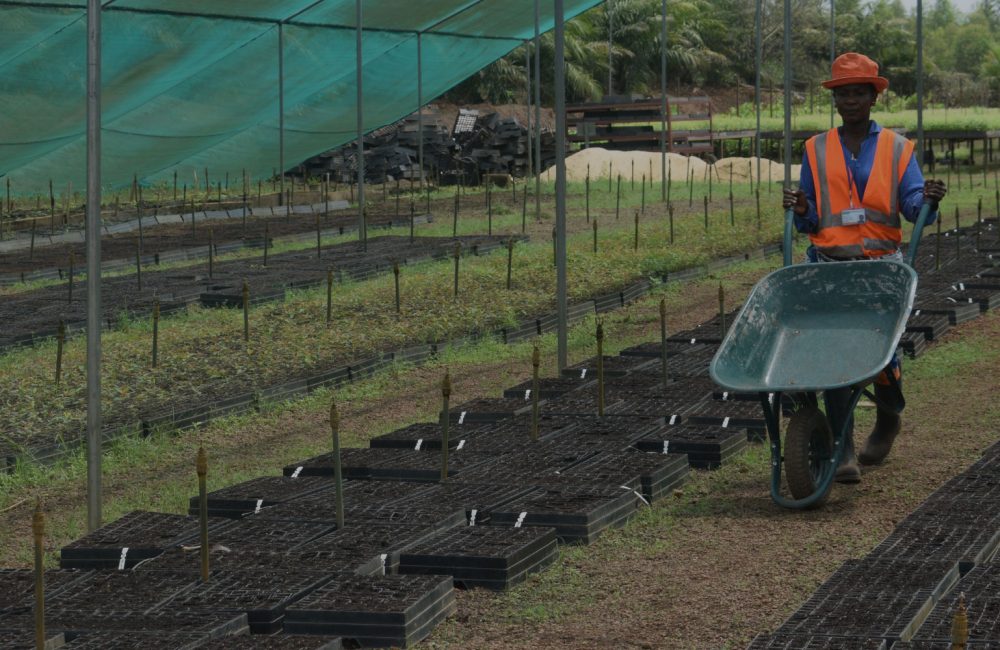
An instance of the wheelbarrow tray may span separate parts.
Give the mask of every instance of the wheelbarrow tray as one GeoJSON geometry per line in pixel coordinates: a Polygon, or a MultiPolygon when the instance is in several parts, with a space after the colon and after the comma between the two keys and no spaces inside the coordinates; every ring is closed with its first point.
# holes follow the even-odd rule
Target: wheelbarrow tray
{"type": "Polygon", "coordinates": [[[766,276],[757,283],[710,364],[710,374],[717,383],[730,391],[779,392],[824,390],[854,385],[870,380],[889,364],[903,332],[915,298],[917,275],[909,265],[893,261],[857,261],[786,266],[766,276]]]}

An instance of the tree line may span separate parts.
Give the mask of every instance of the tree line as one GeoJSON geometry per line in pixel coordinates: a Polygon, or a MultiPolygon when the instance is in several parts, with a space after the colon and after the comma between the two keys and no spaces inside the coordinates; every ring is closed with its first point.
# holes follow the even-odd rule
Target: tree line
{"type": "MultiPolygon", "coordinates": [[[[570,101],[597,100],[608,94],[659,94],[662,20],[660,0],[609,0],[571,20],[566,27],[567,92],[570,101]]],[[[1000,0],[981,0],[973,11],[964,15],[948,0],[925,0],[924,31],[925,92],[930,103],[949,106],[996,105],[1000,102],[1000,0]]],[[[695,86],[716,88],[755,83],[755,0],[667,0],[667,48],[668,88],[695,86]]],[[[914,105],[916,88],[916,16],[898,0],[833,0],[834,52],[859,51],[878,61],[894,95],[903,99],[898,105],[914,105]]],[[[806,92],[830,74],[831,0],[792,0],[793,83],[796,90],[806,92]]],[[[526,84],[524,65],[526,50],[533,56],[533,44],[527,43],[470,78],[450,93],[451,100],[500,103],[524,102],[526,84]]],[[[762,84],[781,86],[783,82],[784,0],[761,0],[762,84]]],[[[544,103],[551,103],[553,44],[552,32],[540,38],[544,103]]]]}

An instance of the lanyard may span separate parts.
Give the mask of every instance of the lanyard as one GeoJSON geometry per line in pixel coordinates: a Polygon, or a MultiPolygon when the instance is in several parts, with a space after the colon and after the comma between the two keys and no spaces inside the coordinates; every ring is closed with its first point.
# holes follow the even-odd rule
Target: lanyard
{"type": "MultiPolygon", "coordinates": [[[[849,205],[850,209],[854,209],[855,207],[853,199],[855,186],[854,176],[850,165],[845,156],[845,165],[848,179],[849,201],[849,205]]],[[[859,201],[861,200],[860,193],[859,194],[859,201]]]]}

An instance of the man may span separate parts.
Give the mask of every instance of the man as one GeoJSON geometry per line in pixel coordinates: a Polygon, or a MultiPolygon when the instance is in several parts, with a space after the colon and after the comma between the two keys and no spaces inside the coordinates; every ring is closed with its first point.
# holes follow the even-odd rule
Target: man
{"type": "MultiPolygon", "coordinates": [[[[915,223],[925,200],[935,209],[926,223],[931,224],[937,218],[936,207],[946,193],[945,183],[934,180],[925,181],[913,152],[913,142],[871,121],[870,114],[879,94],[888,87],[888,80],[878,75],[878,65],[866,56],[848,52],[835,59],[831,78],[822,85],[832,90],[836,107],[843,125],[811,138],[806,143],[799,190],[784,190],[783,207],[793,209],[796,229],[809,235],[812,244],[807,251],[808,262],[819,262],[876,259],[903,260],[899,247],[902,238],[900,214],[915,223]]],[[[877,402],[876,424],[861,453],[855,457],[852,415],[844,457],[836,472],[836,481],[844,483],[859,483],[861,474],[857,463],[868,465],[881,463],[888,454],[901,426],[899,413],[903,406],[899,358],[894,357],[889,367],[876,378],[874,390],[877,402]]],[[[828,412],[832,404],[846,404],[849,388],[824,393],[828,412]]]]}

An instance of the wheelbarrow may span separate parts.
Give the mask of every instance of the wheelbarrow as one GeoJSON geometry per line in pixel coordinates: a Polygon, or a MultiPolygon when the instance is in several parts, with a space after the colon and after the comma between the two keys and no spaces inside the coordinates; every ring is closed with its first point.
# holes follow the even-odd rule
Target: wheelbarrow
{"type": "MultiPolygon", "coordinates": [[[[792,210],[785,212],[784,266],[757,282],[709,366],[713,380],[728,391],[758,393],[764,413],[771,454],[771,495],[777,505],[800,510],[820,506],[828,497],[837,468],[843,456],[854,410],[862,394],[879,403],[866,387],[890,364],[912,308],[918,279],[912,265],[931,206],[925,204],[914,227],[906,262],[873,260],[792,265],[792,210]],[[797,406],[788,423],[783,456],[780,428],[783,393],[792,395],[797,406]],[[818,393],[838,389],[847,394],[824,413],[818,406],[818,393]],[[781,493],[783,465],[790,498],[781,493]]],[[[887,372],[892,383],[895,373],[887,372]]]]}

